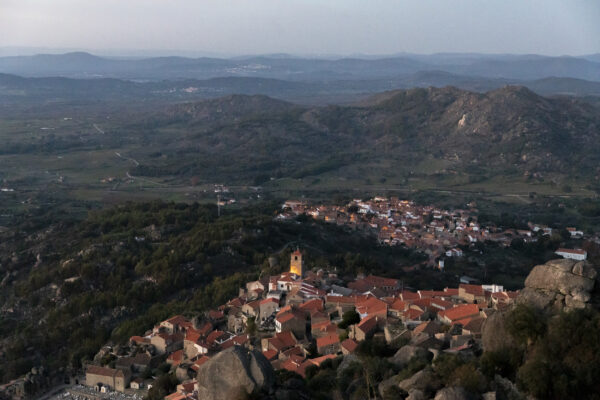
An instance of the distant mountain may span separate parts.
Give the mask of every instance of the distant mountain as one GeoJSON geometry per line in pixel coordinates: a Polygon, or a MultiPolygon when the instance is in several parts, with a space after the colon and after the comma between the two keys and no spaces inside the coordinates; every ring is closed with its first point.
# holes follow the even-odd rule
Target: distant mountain
{"type": "Polygon", "coordinates": [[[596,53],[596,54],[587,55],[580,58],[583,58],[588,60],[594,62],[600,63],[600,53],[596,53]]]}
{"type": "Polygon", "coordinates": [[[528,81],[520,80],[460,75],[438,70],[429,70],[388,78],[357,80],[338,80],[322,82],[300,81],[288,81],[279,79],[252,77],[224,77],[201,80],[194,79],[151,81],[142,82],[110,78],[76,79],[58,77],[38,78],[25,78],[14,75],[0,73],[0,104],[24,105],[52,103],[89,102],[121,103],[126,105],[155,103],[160,104],[214,98],[236,94],[263,95],[304,104],[347,104],[363,99],[367,96],[384,91],[400,89],[454,86],[461,89],[479,92],[485,92],[512,84],[525,86],[539,94],[546,95],[600,96],[600,83],[570,78],[558,78],[554,77],[528,81]]]}
{"type": "Polygon", "coordinates": [[[572,57],[541,57],[537,56],[529,59],[518,59],[514,60],[494,59],[478,61],[466,66],[446,66],[448,71],[466,75],[472,75],[496,78],[505,78],[531,80],[549,77],[567,77],[597,81],[600,81],[600,63],[572,57]]]}
{"type": "Polygon", "coordinates": [[[348,80],[392,79],[421,71],[436,70],[460,75],[517,80],[534,80],[553,76],[600,81],[600,62],[595,55],[584,57],[551,57],[535,55],[502,55],[456,54],[417,55],[405,54],[399,56],[379,58],[346,58],[334,59],[293,57],[284,54],[267,56],[243,57],[230,59],[208,58],[161,57],[140,59],[109,58],[93,56],[87,53],[76,52],[59,55],[43,55],[8,57],[0,57],[0,72],[31,77],[59,76],[77,78],[103,77],[136,80],[208,79],[218,77],[257,77],[296,81],[325,82],[348,80]]]}

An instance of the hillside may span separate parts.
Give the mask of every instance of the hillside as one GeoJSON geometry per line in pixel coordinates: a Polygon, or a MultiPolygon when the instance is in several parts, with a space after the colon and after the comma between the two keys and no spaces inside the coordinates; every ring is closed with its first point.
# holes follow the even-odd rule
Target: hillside
{"type": "Polygon", "coordinates": [[[598,125],[600,116],[597,101],[567,97],[545,98],[522,87],[507,86],[486,93],[472,92],[451,87],[389,91],[348,106],[312,106],[300,105],[261,95],[232,95],[201,101],[178,103],[128,101],[106,105],[89,99],[89,107],[78,101],[62,104],[50,101],[44,107],[24,106],[22,113],[13,114],[10,107],[1,107],[0,179],[3,187],[15,190],[2,194],[2,215],[11,215],[14,211],[49,204],[69,204],[74,200],[90,205],[131,200],[167,199],[181,201],[215,201],[214,184],[224,184],[232,189],[231,198],[246,202],[267,198],[278,200],[303,196],[323,199],[338,196],[378,195],[387,191],[407,194],[424,191],[489,197],[513,203],[529,203],[538,195],[591,198],[600,190],[598,125]]]}
{"type": "Polygon", "coordinates": [[[121,342],[174,313],[204,311],[221,304],[236,295],[241,284],[257,277],[260,272],[271,274],[280,271],[288,260],[292,245],[299,244],[310,250],[312,261],[307,265],[336,265],[341,274],[355,274],[358,269],[367,268],[372,271],[401,273],[399,266],[421,261],[422,257],[404,248],[381,248],[374,239],[361,234],[347,232],[333,225],[310,222],[282,224],[273,220],[275,206],[267,205],[228,213],[218,218],[215,206],[153,202],[128,204],[89,214],[83,221],[64,220],[64,215],[30,215],[12,229],[0,232],[0,272],[3,277],[0,287],[0,314],[5,325],[0,331],[0,381],[5,382],[27,372],[34,366],[45,365],[54,376],[60,375],[59,367],[78,369],[83,361],[90,360],[108,338],[121,342]]]}
{"type": "MultiPolygon", "coordinates": [[[[262,97],[235,97],[201,103],[175,106],[143,123],[144,128],[151,128],[154,140],[161,142],[163,159],[141,164],[134,174],[158,176],[164,175],[193,176],[208,179],[208,171],[213,176],[221,176],[224,181],[241,183],[268,178],[338,177],[352,179],[368,172],[365,178],[386,177],[389,184],[403,182],[416,176],[439,181],[443,185],[458,185],[492,180],[497,177],[510,178],[525,182],[548,178],[582,177],[592,184],[598,173],[598,127],[600,123],[598,109],[587,103],[567,98],[550,99],[539,96],[522,87],[507,86],[484,94],[464,91],[455,88],[402,90],[379,95],[356,106],[312,108],[296,107],[262,97]],[[165,132],[177,132],[178,140],[164,140],[165,132]],[[576,161],[571,156],[576,149],[579,155],[576,161]],[[244,168],[231,169],[232,163],[244,168]]],[[[134,121],[128,128],[137,129],[134,121]]]]}
{"type": "Polygon", "coordinates": [[[454,86],[460,89],[484,93],[508,85],[522,85],[541,95],[548,96],[566,95],[575,96],[600,96],[600,82],[564,77],[548,77],[532,80],[498,78],[452,73],[441,70],[432,69],[409,73],[398,73],[388,78],[368,77],[363,79],[339,78],[328,80],[299,81],[266,77],[246,76],[226,76],[207,79],[176,79],[156,81],[139,81],[111,78],[89,77],[75,79],[62,77],[29,77],[0,73],[0,105],[25,108],[35,105],[67,106],[74,104],[87,106],[104,104],[130,108],[138,108],[171,103],[196,101],[237,94],[254,95],[264,95],[293,102],[312,105],[335,104],[349,104],[380,92],[401,89],[454,86]]]}

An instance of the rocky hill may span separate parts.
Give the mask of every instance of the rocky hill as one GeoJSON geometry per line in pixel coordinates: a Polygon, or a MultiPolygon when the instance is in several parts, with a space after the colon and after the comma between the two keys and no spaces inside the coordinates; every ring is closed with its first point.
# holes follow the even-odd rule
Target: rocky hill
{"type": "Polygon", "coordinates": [[[208,179],[207,173],[235,182],[258,183],[272,177],[370,179],[386,178],[388,183],[403,183],[417,176],[443,186],[491,181],[498,177],[523,182],[546,180],[559,183],[574,179],[595,183],[600,175],[599,141],[600,110],[589,103],[568,98],[551,99],[540,96],[523,87],[509,86],[483,94],[465,91],[450,87],[406,90],[384,93],[356,106],[300,107],[262,96],[235,96],[222,99],[176,106],[147,120],[134,120],[127,128],[135,131],[141,125],[146,136],[151,128],[152,137],[163,145],[161,151],[166,159],[144,163],[135,171],[136,175],[194,175],[208,179]]]}

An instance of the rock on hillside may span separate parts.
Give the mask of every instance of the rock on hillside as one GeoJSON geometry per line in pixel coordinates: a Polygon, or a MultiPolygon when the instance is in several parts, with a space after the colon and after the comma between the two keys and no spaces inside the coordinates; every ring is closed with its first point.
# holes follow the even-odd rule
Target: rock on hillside
{"type": "Polygon", "coordinates": [[[199,368],[197,377],[199,388],[199,398],[206,400],[228,400],[254,393],[268,393],[273,392],[275,383],[275,374],[271,365],[260,352],[248,350],[237,345],[220,353],[199,368]]]}
{"type": "Polygon", "coordinates": [[[435,395],[435,400],[468,400],[472,397],[461,387],[447,387],[437,392],[436,397],[435,395]]]}
{"type": "MultiPolygon", "coordinates": [[[[545,312],[552,313],[590,307],[600,308],[600,286],[597,268],[586,261],[579,261],[564,259],[556,259],[533,268],[525,281],[525,288],[518,294],[517,304],[527,304],[545,312]]],[[[482,344],[485,351],[499,351],[515,346],[512,338],[505,329],[506,313],[495,313],[486,319],[482,327],[482,344]]]]}
{"type": "Polygon", "coordinates": [[[402,368],[404,367],[414,358],[424,361],[429,361],[432,357],[429,351],[421,347],[416,346],[412,345],[406,345],[399,349],[391,359],[391,362],[402,368]]]}
{"type": "Polygon", "coordinates": [[[587,262],[564,259],[559,260],[551,260],[545,264],[534,267],[525,282],[525,287],[521,292],[517,300],[518,303],[528,303],[540,309],[556,311],[590,307],[599,303],[600,297],[598,292],[600,287],[597,280],[598,274],[596,268],[587,262]]]}
{"type": "Polygon", "coordinates": [[[508,348],[514,347],[515,343],[511,335],[507,331],[505,327],[505,313],[501,313],[494,313],[484,321],[482,328],[482,346],[485,351],[502,351],[508,348]]]}

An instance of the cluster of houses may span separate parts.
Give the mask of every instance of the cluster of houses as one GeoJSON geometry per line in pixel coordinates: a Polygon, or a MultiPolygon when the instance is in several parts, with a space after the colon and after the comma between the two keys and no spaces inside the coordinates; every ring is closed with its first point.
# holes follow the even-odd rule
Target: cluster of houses
{"type": "Polygon", "coordinates": [[[240,289],[239,295],[216,309],[208,311],[203,317],[190,319],[178,315],[161,322],[142,336],[133,336],[113,361],[115,367],[88,365],[86,372],[86,384],[100,391],[132,391],[148,389],[153,382],[142,378],[149,370],[167,361],[181,383],[167,400],[197,399],[197,377],[201,366],[217,353],[232,346],[242,346],[260,351],[275,369],[286,370],[305,376],[308,368],[321,365],[324,361],[355,352],[362,341],[375,337],[390,343],[406,340],[438,354],[442,352],[455,353],[472,351],[480,339],[482,323],[491,313],[508,306],[515,300],[517,293],[504,290],[502,286],[465,284],[442,290],[406,290],[399,280],[371,275],[361,276],[346,284],[334,273],[326,271],[305,271],[302,253],[297,249],[291,255],[289,271],[273,276],[262,277],[240,289]]]}
{"type": "MultiPolygon", "coordinates": [[[[444,257],[461,257],[465,254],[462,249],[467,248],[478,242],[492,241],[507,247],[516,239],[521,239],[526,243],[536,241],[538,235],[552,235],[552,228],[532,223],[528,224],[529,229],[502,229],[490,224],[483,225],[478,222],[475,204],[469,204],[469,209],[444,210],[430,205],[425,206],[417,205],[411,201],[394,198],[376,197],[367,201],[356,199],[344,206],[326,205],[311,205],[302,201],[286,201],[276,219],[283,220],[291,219],[303,214],[319,220],[349,227],[355,229],[371,232],[376,235],[382,244],[393,245],[403,245],[410,248],[417,248],[428,256],[427,265],[444,268],[444,257]]],[[[585,233],[573,227],[566,228],[574,239],[582,239],[585,233]]]]}

